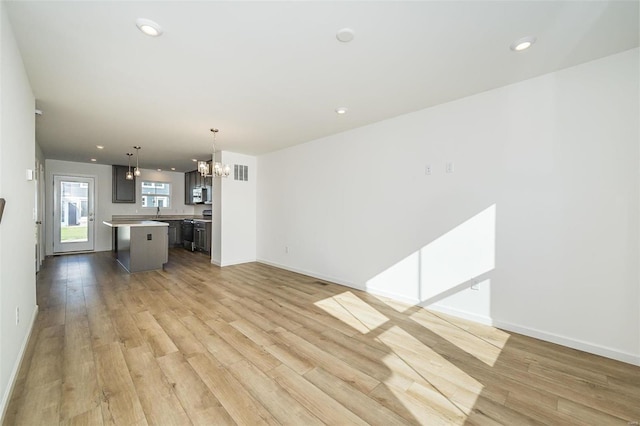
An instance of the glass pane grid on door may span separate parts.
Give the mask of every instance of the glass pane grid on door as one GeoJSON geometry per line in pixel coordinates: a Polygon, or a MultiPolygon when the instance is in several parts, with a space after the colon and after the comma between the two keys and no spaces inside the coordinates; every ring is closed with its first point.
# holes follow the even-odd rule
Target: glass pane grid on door
{"type": "Polygon", "coordinates": [[[60,218],[60,243],[83,242],[88,241],[88,184],[83,182],[74,182],[60,181],[61,204],[60,209],[61,213],[60,218]]]}
{"type": "Polygon", "coordinates": [[[90,177],[70,176],[64,176],[54,175],[54,230],[53,253],[61,253],[87,251],[94,251],[94,178],[90,177]]]}

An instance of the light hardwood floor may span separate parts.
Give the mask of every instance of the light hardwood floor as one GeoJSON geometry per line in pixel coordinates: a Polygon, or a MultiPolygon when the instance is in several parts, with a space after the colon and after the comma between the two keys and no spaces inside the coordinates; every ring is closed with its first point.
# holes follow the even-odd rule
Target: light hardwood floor
{"type": "Polygon", "coordinates": [[[455,424],[553,424],[627,425],[640,420],[640,368],[489,327],[471,323],[257,263],[221,268],[211,265],[205,256],[175,249],[165,270],[127,275],[117,265],[110,252],[48,258],[37,280],[39,313],[5,419],[4,425],[118,425],[330,424],[334,425],[455,424]]]}

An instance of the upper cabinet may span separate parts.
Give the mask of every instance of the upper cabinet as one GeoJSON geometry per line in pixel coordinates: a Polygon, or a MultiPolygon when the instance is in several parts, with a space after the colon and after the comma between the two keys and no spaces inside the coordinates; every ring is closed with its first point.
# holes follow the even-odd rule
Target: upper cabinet
{"type": "Polygon", "coordinates": [[[128,166],[122,166],[112,165],[112,203],[136,203],[136,182],[135,175],[133,180],[126,180],[126,174],[128,170],[128,166]]]}
{"type": "Polygon", "coordinates": [[[184,190],[185,198],[185,202],[184,200],[185,205],[194,205],[193,198],[193,189],[195,186],[195,176],[196,170],[191,172],[186,172],[184,175],[185,192],[184,190]]]}
{"type": "MultiPolygon", "coordinates": [[[[202,204],[200,203],[194,203],[193,196],[193,188],[205,188],[209,187],[209,191],[212,184],[212,177],[203,177],[198,170],[193,170],[184,174],[185,194],[185,205],[202,204]]],[[[210,163],[210,170],[212,170],[212,167],[210,163]]],[[[210,195],[206,198],[210,199],[210,195]]]]}

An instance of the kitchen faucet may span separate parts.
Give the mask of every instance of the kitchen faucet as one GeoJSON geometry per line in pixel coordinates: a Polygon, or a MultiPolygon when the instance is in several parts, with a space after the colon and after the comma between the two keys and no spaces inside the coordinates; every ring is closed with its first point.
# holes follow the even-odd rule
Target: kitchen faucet
{"type": "Polygon", "coordinates": [[[156,218],[158,218],[160,215],[160,206],[157,206],[156,218]]]}

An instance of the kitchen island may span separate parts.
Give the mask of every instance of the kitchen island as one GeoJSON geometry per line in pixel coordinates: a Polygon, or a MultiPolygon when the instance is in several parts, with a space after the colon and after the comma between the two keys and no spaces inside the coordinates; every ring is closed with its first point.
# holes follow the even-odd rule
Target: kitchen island
{"type": "Polygon", "coordinates": [[[127,271],[131,273],[151,270],[162,269],[163,265],[168,262],[168,223],[148,220],[125,220],[121,221],[104,221],[103,224],[115,229],[117,235],[116,240],[116,248],[117,260],[127,271]]]}

